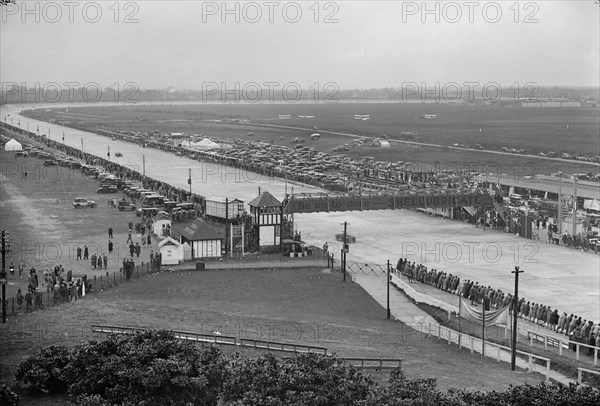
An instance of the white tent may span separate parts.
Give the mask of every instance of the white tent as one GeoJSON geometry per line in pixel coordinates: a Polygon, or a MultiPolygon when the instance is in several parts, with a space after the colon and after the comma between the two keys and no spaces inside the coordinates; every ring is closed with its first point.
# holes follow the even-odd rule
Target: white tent
{"type": "Polygon", "coordinates": [[[584,208],[588,210],[596,211],[600,211],[600,203],[598,200],[594,199],[585,199],[584,202],[584,208]]]}
{"type": "Polygon", "coordinates": [[[14,138],[10,140],[5,144],[5,151],[21,151],[22,149],[22,145],[17,141],[14,138]]]}
{"type": "Polygon", "coordinates": [[[198,142],[192,142],[191,144],[191,148],[203,150],[219,149],[220,145],[212,141],[208,138],[205,138],[198,142]]]}

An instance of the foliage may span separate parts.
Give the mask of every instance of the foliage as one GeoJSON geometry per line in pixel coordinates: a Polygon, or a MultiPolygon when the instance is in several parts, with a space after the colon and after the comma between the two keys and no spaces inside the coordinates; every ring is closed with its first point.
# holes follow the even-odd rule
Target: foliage
{"type": "MultiPolygon", "coordinates": [[[[308,353],[281,359],[269,353],[255,359],[242,359],[239,354],[227,355],[215,347],[200,347],[176,338],[170,331],[140,332],[131,336],[112,336],[102,341],[93,341],[77,346],[70,352],[64,347],[47,347],[18,366],[16,376],[18,381],[36,391],[55,393],[68,392],[75,406],[191,405],[220,406],[419,406],[517,406],[551,405],[583,406],[600,404],[600,394],[593,389],[572,384],[567,386],[546,384],[512,386],[505,392],[484,392],[459,390],[439,391],[436,379],[408,379],[399,368],[391,372],[387,385],[378,384],[353,367],[334,357],[308,353]]],[[[2,398],[2,404],[13,405],[2,398]]]]}
{"type": "Polygon", "coordinates": [[[4,384],[0,384],[0,405],[7,406],[21,406],[21,401],[18,395],[14,392],[13,392],[11,388],[4,384]]]}
{"type": "Polygon", "coordinates": [[[301,406],[337,405],[352,405],[366,399],[371,391],[376,385],[371,379],[363,375],[353,367],[347,367],[340,359],[313,354],[303,354],[281,361],[270,353],[254,360],[247,359],[232,363],[229,378],[223,385],[223,400],[225,404],[262,405],[286,405],[301,406]]]}
{"type": "Polygon", "coordinates": [[[71,355],[68,348],[64,346],[51,346],[43,349],[37,354],[30,357],[18,366],[15,376],[17,381],[36,391],[51,393],[66,393],[69,381],[67,374],[67,369],[71,362],[71,355]]]}
{"type": "Polygon", "coordinates": [[[202,357],[202,351],[192,344],[175,338],[172,332],[160,331],[156,332],[144,332],[124,337],[112,336],[102,342],[90,342],[75,348],[72,363],[69,372],[71,379],[69,394],[73,397],[96,394],[109,401],[118,403],[125,399],[141,405],[157,404],[168,405],[183,404],[205,398],[208,380],[203,371],[204,364],[210,365],[212,358],[208,356],[202,357]]]}

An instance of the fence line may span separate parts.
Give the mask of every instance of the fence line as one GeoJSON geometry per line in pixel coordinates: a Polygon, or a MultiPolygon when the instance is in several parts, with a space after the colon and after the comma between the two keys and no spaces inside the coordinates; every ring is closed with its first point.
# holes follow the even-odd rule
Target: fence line
{"type": "Polygon", "coordinates": [[[374,369],[376,370],[401,368],[402,359],[373,358],[364,358],[352,357],[350,358],[338,358],[340,359],[356,368],[365,369],[374,369]]]}
{"type": "MultiPolygon", "coordinates": [[[[327,355],[327,348],[323,347],[306,345],[297,343],[286,343],[260,340],[240,338],[239,341],[236,336],[226,336],[220,335],[177,331],[173,331],[175,337],[179,339],[212,344],[234,346],[285,352],[294,353],[317,353],[327,355]]],[[[133,333],[153,330],[146,328],[98,325],[92,325],[92,331],[96,333],[115,334],[135,334],[133,333]]]]}
{"type": "Polygon", "coordinates": [[[600,376],[600,371],[588,369],[586,368],[578,367],[578,381],[577,379],[578,384],[582,384],[583,378],[583,372],[585,372],[596,375],[600,376]]]}
{"type": "Polygon", "coordinates": [[[346,262],[346,272],[353,274],[372,276],[385,276],[387,273],[387,265],[382,265],[366,263],[346,262]]]}
{"type": "Polygon", "coordinates": [[[572,349],[575,353],[575,359],[578,361],[582,361],[580,356],[581,354],[581,347],[588,348],[588,356],[591,356],[590,352],[593,350],[593,366],[599,366],[599,357],[600,347],[594,346],[576,341],[559,339],[548,335],[539,334],[529,331],[528,333],[529,345],[533,346],[535,341],[540,342],[544,344],[544,349],[550,351],[554,348],[558,348],[558,355],[562,357],[570,358],[563,354],[565,349],[572,349]]]}
{"type": "MultiPolygon", "coordinates": [[[[113,271],[112,275],[108,272],[104,275],[95,275],[89,280],[86,275],[74,275],[71,280],[81,279],[86,285],[85,296],[79,297],[74,297],[71,293],[70,287],[66,289],[63,294],[47,286],[46,292],[39,291],[32,294],[32,302],[28,305],[24,294],[22,309],[19,309],[16,296],[6,300],[7,304],[7,316],[17,316],[20,314],[41,310],[77,300],[82,300],[87,296],[92,293],[98,292],[128,281],[128,279],[122,269],[119,271],[113,271]],[[91,289],[87,288],[91,285],[91,289]]],[[[149,263],[136,265],[130,279],[138,279],[142,276],[160,272],[160,269],[149,263]]]]}
{"type": "MultiPolygon", "coordinates": [[[[555,354],[562,357],[573,359],[564,353],[562,350],[572,348],[575,352],[575,357],[576,361],[593,363],[594,367],[600,364],[599,358],[600,352],[600,347],[569,340],[563,340],[549,335],[537,333],[519,325],[519,334],[527,338],[530,346],[533,346],[535,341],[543,343],[546,350],[551,351],[555,348],[559,349],[555,354]],[[588,360],[581,357],[581,347],[587,348],[589,357],[593,356],[593,360],[588,360]]],[[[441,308],[446,311],[458,313],[458,307],[450,305],[443,301],[430,297],[425,293],[421,293],[415,290],[411,290],[410,285],[399,279],[398,275],[404,275],[394,270],[392,273],[392,285],[399,283],[407,296],[419,302],[424,302],[441,308]]]]}
{"type": "MultiPolygon", "coordinates": [[[[417,330],[423,335],[431,336],[435,337],[439,340],[447,340],[448,345],[455,343],[459,346],[459,349],[464,347],[470,349],[472,355],[475,351],[475,341],[480,339],[464,333],[460,333],[454,330],[439,324],[429,323],[415,323],[411,325],[417,330]],[[462,341],[464,337],[469,343],[465,346],[462,341]],[[456,340],[453,339],[453,334],[456,338],[456,340]],[[425,325],[427,328],[423,329],[425,325]],[[414,327],[415,325],[419,328],[414,327]]],[[[502,350],[510,353],[511,348],[500,345],[486,340],[483,349],[483,356],[495,358],[497,362],[502,361],[502,350]],[[489,346],[497,348],[495,354],[488,353],[485,347],[489,346]]],[[[546,381],[550,380],[550,367],[551,359],[528,353],[517,349],[516,353],[527,358],[528,363],[527,372],[535,372],[533,360],[538,360],[546,363],[545,371],[546,381]]]]}

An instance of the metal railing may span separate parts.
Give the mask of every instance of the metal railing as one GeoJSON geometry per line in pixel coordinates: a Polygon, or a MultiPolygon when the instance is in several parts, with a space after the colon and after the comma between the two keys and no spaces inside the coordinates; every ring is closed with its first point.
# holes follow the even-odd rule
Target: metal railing
{"type": "Polygon", "coordinates": [[[263,349],[286,352],[301,353],[317,353],[327,355],[327,350],[325,347],[309,346],[300,344],[264,341],[265,340],[246,339],[243,338],[239,340],[238,346],[247,347],[258,349],[263,349]]]}
{"type": "MultiPolygon", "coordinates": [[[[287,343],[250,339],[238,339],[234,336],[226,336],[218,334],[210,334],[190,332],[172,331],[177,339],[210,344],[234,346],[292,353],[317,353],[327,355],[327,348],[294,343],[287,343]]],[[[134,334],[138,332],[149,331],[153,329],[148,328],[98,325],[92,325],[92,331],[96,333],[113,334],[134,334]]]]}
{"type": "Polygon", "coordinates": [[[342,360],[356,368],[363,369],[374,369],[376,370],[401,368],[402,359],[375,358],[361,358],[357,357],[345,358],[339,357],[338,359],[342,360]]]}
{"type": "MultiPolygon", "coordinates": [[[[25,295],[20,306],[16,296],[6,299],[7,307],[7,315],[14,316],[39,310],[41,310],[77,300],[85,300],[86,296],[129,281],[123,271],[113,271],[111,275],[107,270],[104,275],[97,275],[87,278],[87,283],[85,296],[74,296],[70,289],[59,291],[47,285],[42,285],[43,291],[39,290],[31,295],[31,302],[27,303],[25,295]]],[[[143,263],[136,265],[129,279],[137,279],[160,271],[157,267],[149,263],[143,263]]],[[[84,280],[84,274],[73,275],[73,280],[81,279],[84,280]]]]}
{"type": "Polygon", "coordinates": [[[387,275],[387,265],[382,265],[366,263],[361,263],[347,262],[346,267],[346,272],[352,274],[372,276],[377,276],[379,277],[387,275]]]}

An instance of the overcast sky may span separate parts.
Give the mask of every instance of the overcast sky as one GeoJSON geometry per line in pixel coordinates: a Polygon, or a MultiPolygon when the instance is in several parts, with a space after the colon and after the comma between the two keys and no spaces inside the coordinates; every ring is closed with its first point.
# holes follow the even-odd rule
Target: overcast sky
{"type": "Polygon", "coordinates": [[[321,86],[330,81],[342,88],[400,87],[403,82],[433,83],[496,82],[503,84],[534,82],[540,85],[599,86],[600,6],[592,0],[565,0],[522,2],[515,9],[513,1],[477,2],[471,7],[460,1],[448,5],[444,2],[426,2],[431,14],[423,14],[423,2],[373,1],[299,2],[227,2],[232,14],[225,14],[221,2],[143,0],[134,2],[111,1],[73,2],[73,8],[60,1],[53,3],[29,1],[3,7],[0,42],[2,83],[96,82],[104,86],[134,82],[141,88],[201,88],[203,83],[296,82],[305,88],[316,82],[321,86]]]}

